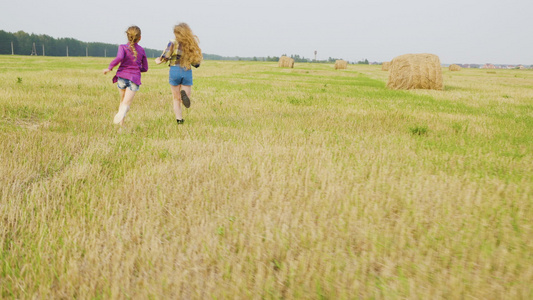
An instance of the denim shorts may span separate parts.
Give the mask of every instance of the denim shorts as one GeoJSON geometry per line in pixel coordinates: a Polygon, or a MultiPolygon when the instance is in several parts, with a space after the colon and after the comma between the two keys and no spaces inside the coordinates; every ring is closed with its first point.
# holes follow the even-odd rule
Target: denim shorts
{"type": "Polygon", "coordinates": [[[127,79],[122,78],[118,77],[117,80],[117,84],[118,88],[123,90],[127,88],[128,88],[132,91],[135,92],[139,91],[140,86],[127,79]]]}
{"type": "Polygon", "coordinates": [[[191,86],[193,85],[192,70],[193,69],[186,70],[178,65],[176,66],[171,66],[169,72],[169,81],[170,85],[175,86],[182,85],[191,86]]]}

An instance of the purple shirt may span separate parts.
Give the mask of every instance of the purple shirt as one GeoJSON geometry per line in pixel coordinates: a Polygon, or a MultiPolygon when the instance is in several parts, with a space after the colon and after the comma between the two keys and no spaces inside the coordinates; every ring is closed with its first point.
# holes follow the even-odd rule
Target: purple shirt
{"type": "Polygon", "coordinates": [[[117,77],[127,79],[138,85],[141,85],[141,72],[148,72],[148,64],[145,52],[143,48],[136,43],[134,46],[137,52],[137,58],[136,60],[128,44],[124,44],[119,46],[116,58],[109,64],[109,70],[111,70],[120,63],[120,65],[115,76],[113,78],[113,82],[116,83],[117,81],[117,77]]]}

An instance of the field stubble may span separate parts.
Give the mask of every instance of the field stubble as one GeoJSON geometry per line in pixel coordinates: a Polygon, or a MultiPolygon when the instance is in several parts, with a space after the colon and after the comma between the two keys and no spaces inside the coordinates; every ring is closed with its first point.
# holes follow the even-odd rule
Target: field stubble
{"type": "Polygon", "coordinates": [[[533,118],[530,71],[510,70],[487,74],[481,70],[443,71],[445,91],[391,91],[384,88],[387,74],[378,66],[348,66],[348,70],[336,71],[328,64],[297,64],[294,69],[279,69],[275,63],[206,61],[195,73],[192,106],[185,114],[186,125],[177,127],[172,115],[166,67],[152,65],[126,119],[126,128],[120,133],[111,121],[118,106],[118,93],[108,77],[99,74],[110,59],[88,58],[44,58],[0,56],[0,115],[0,291],[3,298],[308,298],[312,299],[391,298],[531,298],[533,277],[533,190],[533,118]]]}

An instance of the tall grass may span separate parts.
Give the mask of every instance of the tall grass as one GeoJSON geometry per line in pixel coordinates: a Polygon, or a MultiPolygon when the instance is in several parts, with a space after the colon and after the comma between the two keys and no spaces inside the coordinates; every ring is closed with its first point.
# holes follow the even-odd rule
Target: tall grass
{"type": "Polygon", "coordinates": [[[166,67],[151,65],[126,119],[126,126],[121,132],[111,121],[118,108],[118,93],[110,78],[100,74],[110,59],[0,56],[0,294],[2,298],[205,298],[330,299],[376,298],[461,299],[465,298],[522,299],[533,298],[533,104],[530,71],[509,70],[488,74],[481,70],[444,71],[445,91],[393,91],[385,89],[386,73],[376,66],[348,66],[348,70],[336,71],[329,64],[297,64],[294,69],[279,69],[276,63],[207,61],[194,72],[192,107],[185,112],[185,125],[177,126],[172,114],[166,67]]]}

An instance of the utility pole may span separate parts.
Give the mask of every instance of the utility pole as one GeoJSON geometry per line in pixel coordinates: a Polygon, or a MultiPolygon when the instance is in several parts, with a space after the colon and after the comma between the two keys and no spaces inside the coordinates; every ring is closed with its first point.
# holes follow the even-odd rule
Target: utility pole
{"type": "Polygon", "coordinates": [[[66,47],[66,55],[68,58],[69,54],[68,49],[68,44],[66,47]]]}
{"type": "Polygon", "coordinates": [[[314,60],[316,61],[317,52],[315,49],[314,54],[314,60]]]}
{"type": "Polygon", "coordinates": [[[88,57],[88,46],[86,46],[86,57],[88,57]]]}
{"type": "Polygon", "coordinates": [[[37,55],[35,44],[36,43],[33,43],[31,55],[37,55]]]}
{"type": "Polygon", "coordinates": [[[106,53],[107,49],[105,47],[104,52],[104,57],[107,57],[106,53]]]}
{"type": "Polygon", "coordinates": [[[45,56],[45,48],[43,43],[42,48],[42,52],[43,54],[41,55],[45,56]]]}
{"type": "Polygon", "coordinates": [[[11,42],[11,45],[12,55],[14,55],[14,51],[13,42],[11,42]]]}

